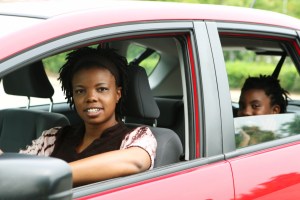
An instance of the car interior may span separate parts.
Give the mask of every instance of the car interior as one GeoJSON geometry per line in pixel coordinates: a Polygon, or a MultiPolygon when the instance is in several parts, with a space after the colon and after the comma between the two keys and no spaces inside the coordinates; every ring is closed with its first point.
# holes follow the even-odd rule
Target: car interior
{"type": "MultiPolygon", "coordinates": [[[[280,80],[280,73],[284,73],[282,69],[287,68],[292,66],[295,71],[295,75],[298,77],[298,72],[299,64],[293,52],[292,47],[288,42],[278,41],[271,39],[261,39],[245,37],[246,38],[242,38],[223,36],[225,37],[221,37],[221,41],[224,52],[245,52],[253,54],[255,57],[250,59],[257,59],[257,63],[261,61],[258,59],[266,59],[267,61],[262,62],[268,62],[267,58],[268,60],[272,59],[273,66],[269,69],[262,67],[258,71],[256,67],[252,73],[247,74],[247,76],[256,76],[259,74],[270,75],[280,80]]],[[[289,103],[287,108],[288,112],[299,112],[299,101],[296,96],[296,98],[290,98],[289,103]]],[[[232,101],[233,113],[234,117],[237,117],[238,103],[238,99],[232,97],[232,101]]],[[[228,74],[229,83],[230,81],[230,75],[228,74]]],[[[252,66],[256,63],[252,62],[252,66]]],[[[243,69],[241,65],[241,72],[243,69]]]]}
{"type": "MultiPolygon", "coordinates": [[[[94,48],[106,46],[116,49],[118,53],[126,57],[129,63],[130,87],[126,101],[125,111],[123,120],[128,126],[133,127],[143,125],[150,126],[158,141],[158,149],[155,167],[158,167],[182,161],[194,159],[193,153],[195,146],[189,134],[193,134],[189,119],[193,119],[192,107],[188,105],[189,99],[188,91],[190,91],[189,77],[186,72],[189,65],[185,53],[184,36],[147,36],[149,37],[126,38],[96,42],[71,48],[38,60],[33,60],[31,64],[19,68],[0,78],[0,149],[11,152],[16,152],[20,149],[24,148],[41,135],[44,130],[57,126],[74,125],[82,122],[74,110],[67,104],[58,81],[58,69],[64,64],[67,53],[74,49],[84,46],[90,46],[94,48]],[[24,105],[19,107],[20,96],[24,97],[24,105]],[[37,99],[46,99],[46,103],[33,102],[37,99]],[[54,65],[57,71],[50,71],[54,65]]],[[[246,51],[251,53],[251,55],[276,56],[276,64],[267,73],[280,77],[282,69],[286,67],[286,59],[297,67],[297,62],[293,62],[294,58],[292,48],[289,42],[262,38],[238,37],[227,34],[221,34],[221,40],[227,71],[230,66],[226,59],[226,54],[230,58],[230,52],[235,52],[233,59],[237,58],[238,52],[246,51]]],[[[289,102],[288,112],[299,112],[299,104],[294,100],[289,102]]],[[[236,99],[232,98],[232,109],[235,119],[238,108],[238,94],[236,99]]],[[[228,70],[228,80],[231,85],[231,78],[228,70]]]]}
{"type": "MultiPolygon", "coordinates": [[[[129,62],[129,85],[128,93],[125,100],[125,111],[123,120],[127,126],[132,127],[143,125],[149,126],[156,138],[158,143],[157,154],[155,162],[155,167],[162,166],[178,162],[183,159],[185,140],[185,118],[182,82],[182,68],[179,63],[179,51],[177,47],[179,41],[174,37],[151,38],[141,39],[140,38],[105,42],[106,46],[116,49],[118,53],[127,57],[129,62]],[[151,64],[151,71],[142,65],[145,63],[151,64]],[[159,59],[153,61],[152,54],[158,54],[159,59]],[[135,53],[135,48],[141,49],[135,53]],[[132,49],[133,53],[127,51],[132,49]]],[[[9,108],[4,107],[0,109],[0,149],[6,152],[18,152],[18,150],[24,148],[41,135],[43,131],[53,127],[69,125],[74,125],[82,121],[73,109],[66,103],[63,95],[59,101],[54,98],[55,94],[61,92],[60,86],[57,82],[57,73],[55,78],[46,66],[48,57],[30,64],[1,77],[2,81],[0,85],[3,89],[1,96],[9,96],[9,108]],[[27,102],[25,106],[14,107],[10,100],[18,96],[23,96],[27,98],[27,102]],[[43,103],[31,104],[31,98],[39,98],[48,99],[50,103],[43,103]]],[[[49,57],[61,61],[55,64],[61,66],[65,63],[61,55],[65,56],[69,50],[49,57]]],[[[103,42],[96,44],[88,44],[88,46],[97,48],[99,45],[104,46],[103,42]]],[[[3,102],[6,98],[1,98],[3,102]]]]}
{"type": "Polygon", "coordinates": [[[28,99],[28,103],[27,108],[16,108],[0,109],[0,143],[1,149],[5,152],[18,152],[19,149],[31,144],[31,141],[39,137],[43,131],[58,126],[64,126],[69,124],[69,120],[62,114],[52,112],[52,95],[54,94],[54,90],[49,81],[45,72],[42,62],[36,62],[29,66],[24,67],[9,74],[3,77],[3,87],[5,92],[11,95],[26,96],[28,99]],[[30,97],[47,98],[50,100],[49,106],[49,112],[29,109],[30,105],[30,97]]]}

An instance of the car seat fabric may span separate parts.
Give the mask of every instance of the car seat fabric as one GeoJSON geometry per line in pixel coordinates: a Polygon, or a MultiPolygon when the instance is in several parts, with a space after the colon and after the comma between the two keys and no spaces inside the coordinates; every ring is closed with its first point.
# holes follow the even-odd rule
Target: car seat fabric
{"type": "Polygon", "coordinates": [[[125,100],[125,116],[148,119],[156,119],[159,117],[160,113],[158,106],[152,95],[152,92],[149,84],[147,75],[144,68],[135,65],[131,65],[128,69],[128,88],[125,100]]]}
{"type": "Polygon", "coordinates": [[[4,90],[7,94],[23,96],[31,97],[44,98],[50,98],[54,95],[54,90],[50,82],[49,81],[44,69],[42,61],[38,61],[29,66],[19,69],[7,75],[3,78],[3,84],[4,90]]]}
{"type": "Polygon", "coordinates": [[[185,131],[184,104],[182,99],[175,99],[159,97],[156,97],[155,100],[161,112],[159,113],[161,113],[157,121],[158,126],[160,127],[169,128],[176,132],[179,137],[184,149],[185,141],[185,131]]]}
{"type": "MultiPolygon", "coordinates": [[[[16,152],[25,147],[31,144],[31,141],[39,137],[44,130],[59,126],[64,126],[70,123],[65,116],[61,114],[22,108],[17,108],[15,109],[6,109],[0,110],[0,149],[6,152],[16,152]]],[[[51,98],[54,93],[53,88],[44,70],[43,63],[40,61],[15,71],[3,77],[3,86],[6,93],[13,95],[18,95],[30,97],[51,98]]]]}
{"type": "MultiPolygon", "coordinates": [[[[142,119],[155,121],[159,116],[159,109],[152,95],[152,94],[145,69],[139,66],[131,65],[128,69],[128,89],[127,94],[125,98],[124,104],[125,110],[124,117],[131,117],[130,123],[125,121],[125,124],[130,127],[136,127],[146,123],[141,123],[142,119]]],[[[182,153],[183,153],[182,145],[178,136],[173,130],[165,128],[153,127],[148,125],[157,140],[157,149],[154,167],[157,167],[178,162],[182,153]]]]}
{"type": "Polygon", "coordinates": [[[24,148],[32,143],[32,140],[38,138],[42,133],[45,130],[55,127],[68,125],[69,123],[68,119],[64,116],[60,114],[56,113],[50,113],[46,111],[33,110],[21,109],[6,109],[4,110],[0,110],[0,148],[5,152],[18,152],[19,150],[24,148]]]}

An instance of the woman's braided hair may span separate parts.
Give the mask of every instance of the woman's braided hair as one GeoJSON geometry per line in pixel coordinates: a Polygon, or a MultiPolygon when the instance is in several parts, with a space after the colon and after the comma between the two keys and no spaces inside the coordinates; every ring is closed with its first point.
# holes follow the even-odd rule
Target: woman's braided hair
{"type": "Polygon", "coordinates": [[[121,88],[121,98],[117,104],[116,109],[116,117],[119,119],[122,115],[122,111],[123,101],[126,94],[127,86],[127,76],[126,71],[128,64],[126,58],[116,53],[116,49],[106,48],[98,48],[84,47],[73,51],[67,55],[66,59],[66,63],[60,68],[59,73],[59,79],[61,83],[61,87],[69,104],[71,109],[75,109],[74,105],[72,81],[75,74],[80,70],[84,68],[88,68],[95,67],[104,68],[110,71],[114,77],[116,81],[116,86],[121,88]]]}

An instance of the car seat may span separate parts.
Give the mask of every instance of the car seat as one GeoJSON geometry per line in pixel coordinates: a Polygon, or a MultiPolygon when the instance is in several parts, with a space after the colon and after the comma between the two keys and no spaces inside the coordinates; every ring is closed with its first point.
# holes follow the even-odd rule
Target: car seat
{"type": "Polygon", "coordinates": [[[139,66],[135,65],[130,65],[128,68],[128,88],[124,102],[124,120],[126,125],[130,127],[135,127],[143,125],[149,126],[157,141],[158,147],[157,145],[156,157],[154,163],[154,167],[157,167],[174,163],[180,161],[180,157],[183,152],[182,144],[177,134],[173,130],[165,128],[156,127],[156,120],[159,116],[160,112],[156,102],[152,94],[145,69],[139,66]]]}
{"type": "Polygon", "coordinates": [[[42,61],[39,61],[30,65],[17,70],[3,77],[2,81],[3,83],[4,91],[8,94],[12,95],[27,96],[29,100],[27,108],[22,108],[6,109],[0,110],[0,148],[5,152],[18,152],[21,148],[25,148],[27,144],[30,145],[32,141],[40,136],[44,130],[59,126],[64,126],[69,124],[68,118],[61,114],[38,110],[34,110],[30,109],[30,97],[47,98],[51,99],[49,111],[51,111],[52,105],[52,97],[54,93],[54,90],[45,72],[42,61]]]}

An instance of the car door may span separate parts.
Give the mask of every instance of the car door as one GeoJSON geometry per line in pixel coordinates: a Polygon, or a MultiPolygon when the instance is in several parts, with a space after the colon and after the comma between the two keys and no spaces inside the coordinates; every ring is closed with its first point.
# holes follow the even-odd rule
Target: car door
{"type": "MultiPolygon", "coordinates": [[[[231,170],[229,163],[224,158],[221,147],[221,139],[220,120],[215,119],[219,114],[218,100],[216,91],[216,81],[208,37],[205,24],[202,22],[164,22],[154,24],[148,23],[142,25],[151,31],[151,37],[159,37],[159,33],[163,33],[165,38],[172,36],[177,32],[180,36],[176,42],[179,54],[178,53],[182,77],[178,79],[183,80],[183,101],[185,105],[184,116],[185,114],[185,154],[182,162],[160,167],[144,173],[124,178],[90,185],[80,188],[74,188],[74,197],[80,199],[118,199],[122,198],[126,199],[140,197],[146,199],[232,199],[234,194],[231,170]],[[215,120],[215,126],[209,124],[213,117],[215,120]],[[216,107],[212,112],[205,112],[211,107],[216,107]],[[211,142],[215,145],[207,145],[206,142],[211,142]],[[198,27],[196,31],[193,27],[198,27]]],[[[129,37],[135,37],[130,34],[138,32],[142,24],[131,26],[132,29],[125,34],[129,37]]],[[[149,32],[144,30],[144,33],[139,34],[138,38],[147,38],[149,32]]],[[[117,33],[112,29],[110,34],[115,35],[114,39],[118,38],[117,33]]],[[[119,30],[126,30],[126,26],[121,26],[119,30]]],[[[155,89],[153,94],[159,93],[155,89]]],[[[149,81],[155,78],[150,76],[149,81]]]]}
{"type": "Polygon", "coordinates": [[[288,88],[292,97],[295,88],[285,83],[294,81],[292,85],[298,85],[299,69],[299,39],[295,30],[268,26],[258,25],[227,23],[215,23],[207,22],[211,39],[215,46],[222,46],[222,48],[213,48],[213,52],[217,76],[222,119],[223,147],[225,158],[230,164],[233,174],[235,195],[235,199],[299,199],[300,179],[299,180],[300,162],[298,156],[300,149],[300,144],[299,129],[290,130],[292,126],[298,126],[297,122],[298,116],[298,104],[289,100],[288,110],[287,114],[268,115],[245,117],[241,117],[233,116],[238,106],[238,100],[239,96],[234,94],[238,90],[234,84],[240,79],[244,81],[244,76],[257,76],[260,74],[271,75],[277,69],[281,68],[278,78],[281,84],[288,88]],[[260,137],[256,142],[243,147],[239,147],[239,133],[238,128],[255,127],[256,132],[252,133],[260,137]],[[284,62],[283,67],[279,67],[280,60],[284,60],[282,55],[287,55],[288,60],[284,62]],[[246,52],[249,56],[249,51],[252,51],[253,61],[246,60],[246,52]],[[244,55],[245,60],[239,61],[237,55],[244,55]],[[235,48],[236,52],[230,54],[229,50],[235,48]],[[248,63],[252,69],[246,70],[248,63]],[[273,136],[267,139],[267,134],[271,134],[273,136]],[[269,59],[277,54],[278,58],[269,59]],[[288,79],[286,73],[292,74],[288,79]],[[293,72],[286,72],[289,70],[293,70],[293,72]],[[239,75],[240,78],[233,79],[239,75]],[[261,66],[261,61],[266,61],[264,62],[261,66]],[[237,66],[232,67],[235,63],[237,66]]]}
{"type": "MultiPolygon", "coordinates": [[[[154,22],[140,22],[101,27],[90,29],[82,29],[58,38],[54,37],[47,39],[43,38],[43,43],[38,42],[29,49],[7,58],[0,65],[0,73],[1,77],[14,70],[25,66],[38,60],[43,60],[60,53],[84,46],[109,43],[119,43],[133,40],[144,39],[149,42],[159,39],[172,39],[174,44],[171,48],[176,49],[178,59],[180,64],[178,66],[181,75],[174,80],[182,82],[183,91],[185,134],[185,151],[182,161],[157,168],[138,174],[100,182],[79,187],[73,189],[73,198],[82,199],[127,199],[131,198],[156,199],[232,199],[234,195],[232,175],[229,162],[225,160],[222,150],[222,139],[220,107],[212,53],[206,26],[204,22],[182,21],[158,21],[154,22]]],[[[157,73],[157,79],[163,74],[157,73]]],[[[54,105],[54,109],[54,113],[57,105],[54,105]]],[[[171,85],[168,89],[173,90],[171,85]]]]}

